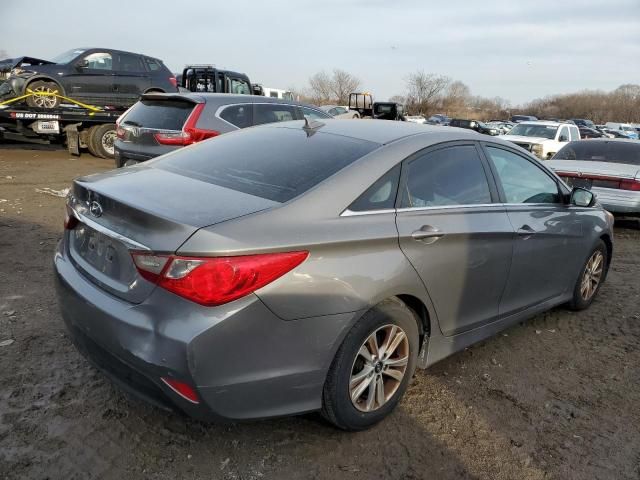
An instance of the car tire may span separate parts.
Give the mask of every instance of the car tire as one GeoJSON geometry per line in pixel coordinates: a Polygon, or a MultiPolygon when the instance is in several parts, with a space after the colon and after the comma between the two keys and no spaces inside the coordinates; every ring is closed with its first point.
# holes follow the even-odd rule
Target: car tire
{"type": "Polygon", "coordinates": [[[608,267],[608,251],[604,241],[600,240],[596,246],[590,253],[582,267],[574,288],[572,300],[568,304],[570,309],[577,311],[586,309],[590,306],[606,278],[608,267]]]}
{"type": "Polygon", "coordinates": [[[140,162],[136,160],[128,159],[122,165],[122,167],[127,167],[139,164],[140,162]]]}
{"type": "Polygon", "coordinates": [[[89,136],[89,150],[94,150],[96,156],[103,158],[114,159],[114,143],[116,136],[116,124],[102,124],[91,128],[89,136]]]}
{"type": "Polygon", "coordinates": [[[97,152],[96,150],[95,141],[94,131],[97,127],[98,126],[93,126],[88,129],[87,128],[86,138],[86,142],[87,150],[88,148],[90,154],[95,157],[101,158],[97,152]]]}
{"type": "Polygon", "coordinates": [[[359,119],[360,117],[357,113],[353,115],[352,118],[353,119],[359,119]]]}
{"type": "MultiPolygon", "coordinates": [[[[26,102],[29,107],[45,109],[53,109],[59,106],[61,102],[59,97],[42,96],[38,97],[31,95],[26,98],[26,102]]],[[[54,82],[38,80],[28,84],[26,88],[36,92],[46,92],[50,93],[57,92],[57,94],[62,95],[63,93],[61,87],[54,82]]],[[[28,93],[25,88],[25,94],[28,93]]]]}
{"type": "Polygon", "coordinates": [[[412,310],[398,299],[394,298],[382,302],[364,314],[356,323],[347,334],[335,356],[326,379],[323,394],[322,416],[338,428],[349,431],[358,431],[371,427],[391,413],[401,398],[415,371],[419,347],[419,337],[418,320],[412,310]],[[366,359],[362,353],[364,349],[369,357],[373,349],[370,342],[374,339],[377,345],[384,348],[388,340],[399,336],[403,338],[391,352],[391,356],[385,360],[384,350],[380,358],[373,357],[371,361],[366,359]],[[406,357],[406,364],[401,365],[406,357]],[[381,381],[381,389],[377,388],[381,381]]]}

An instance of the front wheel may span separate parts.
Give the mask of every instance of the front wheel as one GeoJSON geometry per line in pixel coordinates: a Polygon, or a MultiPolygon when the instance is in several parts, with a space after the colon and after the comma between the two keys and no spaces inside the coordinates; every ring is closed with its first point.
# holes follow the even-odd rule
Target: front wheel
{"type": "Polygon", "coordinates": [[[58,107],[60,103],[60,98],[55,95],[62,95],[61,89],[55,82],[41,81],[34,81],[27,86],[27,90],[32,90],[33,94],[27,97],[26,100],[27,105],[34,108],[51,109],[58,107]]]}
{"type": "Polygon", "coordinates": [[[114,144],[116,137],[116,124],[104,124],[93,127],[90,131],[89,143],[91,152],[93,150],[97,157],[113,159],[115,153],[114,144]]]}
{"type": "Polygon", "coordinates": [[[598,244],[588,257],[582,269],[574,287],[573,297],[568,306],[574,310],[583,310],[590,306],[599,290],[606,277],[608,262],[608,252],[604,242],[601,239],[598,244]]]}
{"type": "Polygon", "coordinates": [[[415,370],[419,346],[419,335],[417,319],[413,313],[407,306],[397,299],[390,299],[381,303],[362,316],[346,336],[331,365],[324,388],[322,414],[329,421],[341,429],[353,431],[366,429],[380,421],[392,412],[407,388],[415,370]]]}

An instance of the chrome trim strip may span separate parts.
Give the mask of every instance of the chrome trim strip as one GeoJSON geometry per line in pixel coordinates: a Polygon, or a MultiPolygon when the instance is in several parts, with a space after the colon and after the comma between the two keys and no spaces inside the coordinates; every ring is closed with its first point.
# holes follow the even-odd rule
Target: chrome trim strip
{"type": "Polygon", "coordinates": [[[133,240],[109,229],[99,224],[72,208],[71,210],[76,218],[81,222],[93,229],[107,236],[115,239],[121,242],[131,249],[149,251],[153,251],[149,247],[133,240]]]}
{"type": "Polygon", "coordinates": [[[342,217],[360,216],[369,215],[382,214],[389,213],[393,213],[397,210],[393,209],[385,209],[375,210],[363,211],[357,212],[359,211],[353,211],[346,209],[339,215],[342,217]]]}
{"type": "Polygon", "coordinates": [[[481,204],[459,205],[432,206],[420,207],[408,207],[396,209],[397,213],[420,211],[442,210],[461,209],[477,208],[498,207],[504,207],[506,204],[496,203],[492,203],[488,204],[481,204]]]}

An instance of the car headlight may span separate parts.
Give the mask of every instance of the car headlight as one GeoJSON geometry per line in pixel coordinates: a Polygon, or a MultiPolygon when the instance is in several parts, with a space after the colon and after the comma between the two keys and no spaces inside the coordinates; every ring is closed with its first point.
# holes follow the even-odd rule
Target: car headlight
{"type": "Polygon", "coordinates": [[[543,149],[542,145],[538,144],[534,144],[531,151],[537,156],[541,157],[543,153],[543,149]]]}

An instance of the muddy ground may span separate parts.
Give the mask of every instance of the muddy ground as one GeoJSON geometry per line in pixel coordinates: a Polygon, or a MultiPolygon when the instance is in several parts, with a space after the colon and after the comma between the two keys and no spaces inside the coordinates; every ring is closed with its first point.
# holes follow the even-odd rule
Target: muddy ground
{"type": "Polygon", "coordinates": [[[590,310],[577,313],[558,308],[449,358],[427,371],[419,371],[398,410],[388,419],[368,432],[349,434],[336,431],[315,415],[225,426],[198,423],[127,398],[85,362],[69,342],[55,302],[51,265],[52,251],[62,231],[63,199],[34,191],[39,188],[63,189],[75,176],[112,168],[112,162],[87,156],[72,158],[64,151],[14,149],[0,147],[0,346],[0,405],[0,478],[13,479],[297,479],[617,479],[640,479],[640,229],[630,221],[616,227],[615,257],[608,281],[590,310]]]}

